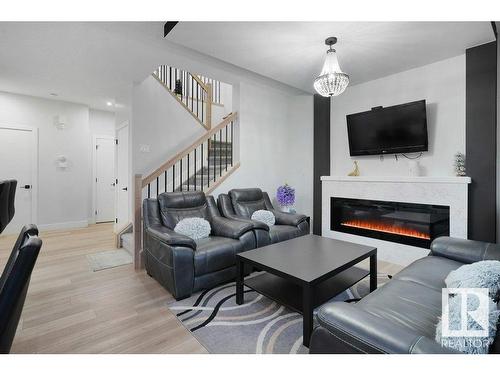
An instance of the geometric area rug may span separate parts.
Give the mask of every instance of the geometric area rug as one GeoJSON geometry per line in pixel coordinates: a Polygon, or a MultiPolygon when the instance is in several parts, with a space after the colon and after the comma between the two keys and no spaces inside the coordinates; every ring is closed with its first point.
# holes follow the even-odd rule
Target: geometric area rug
{"type": "MultiPolygon", "coordinates": [[[[282,353],[297,354],[308,353],[308,349],[302,345],[302,316],[295,312],[244,286],[244,304],[237,305],[235,299],[235,281],[196,293],[185,300],[171,302],[167,306],[180,321],[211,354],[247,354],[282,353]]],[[[334,297],[331,301],[344,301],[365,296],[369,291],[369,278],[365,278],[347,290],[334,297]]],[[[390,276],[383,274],[378,274],[378,286],[388,281],[390,276]]],[[[256,277],[260,273],[254,273],[247,277],[256,277]]]]}

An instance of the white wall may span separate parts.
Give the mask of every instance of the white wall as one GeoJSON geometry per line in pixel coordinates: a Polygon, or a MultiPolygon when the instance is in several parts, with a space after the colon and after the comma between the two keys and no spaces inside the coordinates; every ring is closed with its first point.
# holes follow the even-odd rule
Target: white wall
{"type": "Polygon", "coordinates": [[[268,193],[273,201],[278,186],[287,183],[296,189],[296,211],[312,216],[313,160],[313,95],[291,95],[260,85],[244,82],[239,85],[239,92],[236,97],[239,102],[239,106],[240,156],[241,167],[212,193],[215,197],[220,193],[224,193],[233,188],[259,187],[268,193]]]}
{"type": "Polygon", "coordinates": [[[133,174],[142,174],[144,177],[204,134],[205,130],[192,116],[189,112],[178,103],[167,90],[158,83],[153,77],[149,76],[142,82],[134,85],[132,103],[132,166],[133,174]],[[149,152],[140,151],[145,146],[149,146],[149,152]]]}
{"type": "Polygon", "coordinates": [[[110,116],[91,111],[92,115],[89,114],[89,108],[84,105],[8,93],[0,91],[0,123],[7,125],[20,125],[38,128],[39,144],[38,167],[38,218],[37,223],[41,229],[53,229],[86,226],[91,213],[91,141],[93,131],[101,133],[107,129],[109,124],[104,119],[110,116]],[[67,124],[64,130],[57,129],[54,125],[54,118],[58,115],[66,116],[67,124]],[[58,168],[56,158],[63,153],[68,159],[68,168],[64,169],[58,168]]]}
{"type": "Polygon", "coordinates": [[[112,112],[105,111],[93,109],[89,109],[89,124],[91,135],[109,136],[115,137],[115,114],[112,112]]]}
{"type": "Polygon", "coordinates": [[[347,134],[346,115],[369,110],[373,107],[395,105],[417,100],[425,99],[427,103],[427,113],[429,144],[429,150],[419,160],[423,175],[432,176],[454,176],[453,162],[456,151],[465,152],[465,54],[456,57],[372,81],[350,87],[341,95],[332,99],[331,114],[331,175],[345,175],[353,169],[353,160],[357,160],[362,175],[387,176],[408,176],[408,160],[401,156],[397,162],[393,155],[386,155],[382,162],[379,156],[350,157],[347,134]]]}

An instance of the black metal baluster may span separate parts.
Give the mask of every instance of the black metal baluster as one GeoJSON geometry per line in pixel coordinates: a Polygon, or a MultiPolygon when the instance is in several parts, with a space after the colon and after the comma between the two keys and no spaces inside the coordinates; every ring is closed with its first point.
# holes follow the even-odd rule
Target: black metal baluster
{"type": "Polygon", "coordinates": [[[149,182],[148,184],[148,198],[150,198],[151,197],[150,184],[149,182]]]}
{"type": "Polygon", "coordinates": [[[159,192],[159,177],[157,177],[156,180],[156,195],[158,198],[159,192]]]}
{"type": "Polygon", "coordinates": [[[204,187],[203,183],[204,165],[203,155],[204,147],[204,141],[201,145],[201,189],[203,192],[203,187],[204,187]]]}
{"type": "Polygon", "coordinates": [[[183,189],[183,180],[182,175],[183,167],[182,163],[183,159],[182,157],[180,160],[180,189],[181,193],[183,189]]]}
{"type": "Polygon", "coordinates": [[[207,187],[210,187],[210,158],[211,154],[210,149],[210,141],[211,143],[210,137],[207,141],[207,162],[208,166],[207,179],[208,184],[207,187]]]}
{"type": "Polygon", "coordinates": [[[199,89],[199,85],[197,81],[196,82],[196,116],[199,117],[199,101],[198,97],[199,97],[198,93],[199,89]]]}
{"type": "Polygon", "coordinates": [[[172,192],[175,192],[175,162],[172,168],[173,169],[172,176],[172,192]]]}
{"type": "MultiPolygon", "coordinates": [[[[219,175],[222,176],[222,150],[220,147],[219,152],[219,175]]],[[[220,129],[219,134],[219,146],[222,147],[222,129],[220,129]]]]}
{"type": "Polygon", "coordinates": [[[167,192],[167,170],[165,170],[164,175],[164,192],[167,192]]]}
{"type": "Polygon", "coordinates": [[[214,137],[213,149],[214,153],[213,155],[214,161],[213,159],[214,165],[214,173],[213,180],[215,183],[216,179],[216,170],[217,152],[216,134],[215,132],[214,137]]]}
{"type": "Polygon", "coordinates": [[[204,123],[204,102],[205,104],[204,97],[204,91],[201,89],[200,88],[201,94],[201,101],[202,99],[201,108],[201,122],[204,123]]]}
{"type": "Polygon", "coordinates": [[[170,81],[169,86],[168,86],[171,91],[172,89],[172,67],[169,67],[169,76],[170,80],[168,81],[170,81]]]}
{"type": "Polygon", "coordinates": [[[187,158],[187,186],[187,190],[190,191],[190,180],[189,182],[190,176],[190,153],[188,153],[187,158]]]}
{"type": "Polygon", "coordinates": [[[228,126],[225,126],[225,169],[227,172],[228,160],[228,144],[227,140],[228,136],[228,126]]]}
{"type": "Polygon", "coordinates": [[[234,150],[233,137],[233,121],[231,121],[231,133],[230,131],[231,135],[231,166],[233,166],[233,154],[234,150]]]}
{"type": "Polygon", "coordinates": [[[197,148],[195,148],[194,151],[194,189],[196,192],[197,188],[197,183],[196,179],[197,173],[197,148]]]}

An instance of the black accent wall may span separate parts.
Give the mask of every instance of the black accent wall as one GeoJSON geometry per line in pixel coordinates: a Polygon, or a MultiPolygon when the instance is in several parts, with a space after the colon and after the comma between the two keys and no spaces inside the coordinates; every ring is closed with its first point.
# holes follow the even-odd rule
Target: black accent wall
{"type": "Polygon", "coordinates": [[[473,180],[469,188],[468,235],[470,239],[496,243],[496,144],[497,134],[496,127],[497,105],[496,101],[497,81],[497,49],[496,42],[492,42],[472,48],[466,50],[466,164],[467,174],[473,180]]]}
{"type": "Polygon", "coordinates": [[[322,190],[320,176],[330,175],[330,98],[326,98],[316,94],[314,97],[314,159],[313,176],[314,180],[313,193],[313,233],[321,236],[321,230],[322,222],[321,218],[322,214],[322,190]]]}

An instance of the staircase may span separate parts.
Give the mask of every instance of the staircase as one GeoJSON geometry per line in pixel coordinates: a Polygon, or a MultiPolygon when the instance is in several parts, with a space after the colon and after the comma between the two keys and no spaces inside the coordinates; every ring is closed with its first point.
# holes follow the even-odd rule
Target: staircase
{"type": "Polygon", "coordinates": [[[221,82],[210,79],[206,77],[195,75],[183,70],[166,65],[162,65],[151,74],[203,127],[208,130],[211,128],[212,114],[212,104],[220,104],[221,94],[221,82]]]}
{"type": "Polygon", "coordinates": [[[146,198],[155,198],[163,192],[202,191],[209,194],[236,170],[239,166],[239,157],[235,153],[234,142],[237,136],[238,116],[236,112],[228,114],[218,125],[212,126],[212,104],[221,105],[221,83],[215,80],[180,70],[163,64],[152,75],[193,117],[197,122],[205,128],[206,132],[188,147],[164,163],[146,177],[135,175],[134,192],[134,214],[133,233],[125,233],[120,236],[120,245],[127,248],[133,247],[134,263],[136,270],[142,268],[142,201],[146,198]]]}
{"type": "Polygon", "coordinates": [[[206,191],[210,188],[210,184],[217,183],[218,178],[222,177],[233,165],[232,160],[232,143],[229,141],[222,140],[224,141],[214,141],[208,142],[208,148],[206,162],[201,166],[178,187],[175,191],[192,191],[201,190],[206,191]]]}

